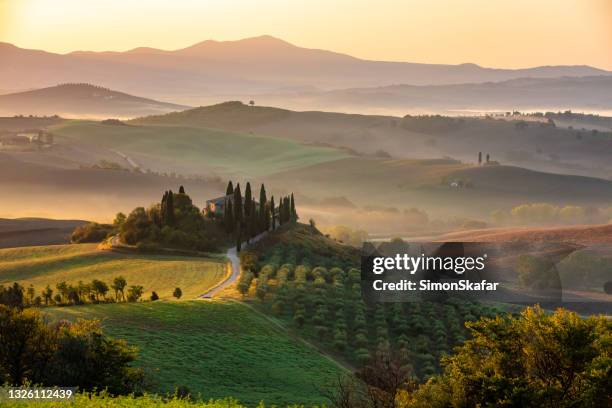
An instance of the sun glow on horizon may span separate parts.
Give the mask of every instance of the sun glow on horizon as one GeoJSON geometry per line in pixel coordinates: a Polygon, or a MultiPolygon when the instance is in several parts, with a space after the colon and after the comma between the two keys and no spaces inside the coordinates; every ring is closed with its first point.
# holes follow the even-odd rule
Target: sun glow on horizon
{"type": "Polygon", "coordinates": [[[451,0],[381,0],[376,2],[363,0],[312,1],[246,0],[204,1],[200,0],[162,1],[113,0],[101,2],[86,2],[75,0],[0,0],[0,41],[12,43],[18,46],[63,53],[79,50],[105,51],[114,50],[121,51],[143,46],[167,49],[178,49],[206,39],[232,40],[268,34],[304,47],[326,49],[368,59],[456,64],[469,62],[492,67],[526,67],[539,65],[584,64],[612,70],[612,2],[607,0],[516,0],[511,2],[482,0],[457,1],[451,0]]]}

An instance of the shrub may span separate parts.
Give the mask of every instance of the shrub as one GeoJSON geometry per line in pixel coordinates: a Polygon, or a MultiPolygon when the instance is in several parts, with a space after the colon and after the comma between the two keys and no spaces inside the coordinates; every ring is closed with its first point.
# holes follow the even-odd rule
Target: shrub
{"type": "Polygon", "coordinates": [[[105,224],[100,224],[93,222],[87,224],[76,227],[71,236],[71,243],[96,243],[102,241],[111,235],[115,232],[113,225],[105,224]]]}

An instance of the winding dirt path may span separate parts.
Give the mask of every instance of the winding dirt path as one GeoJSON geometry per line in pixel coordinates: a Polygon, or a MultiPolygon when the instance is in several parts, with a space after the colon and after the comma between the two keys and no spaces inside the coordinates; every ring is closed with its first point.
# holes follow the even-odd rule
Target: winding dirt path
{"type": "MultiPolygon", "coordinates": [[[[211,298],[236,281],[240,275],[240,261],[239,256],[237,252],[237,248],[235,246],[228,249],[226,253],[226,257],[231,265],[231,274],[222,282],[205,293],[199,296],[199,298],[211,298]]],[[[268,232],[264,232],[251,239],[249,243],[254,243],[258,241],[265,236],[268,232]]],[[[244,243],[243,248],[245,248],[248,246],[244,243]]]]}

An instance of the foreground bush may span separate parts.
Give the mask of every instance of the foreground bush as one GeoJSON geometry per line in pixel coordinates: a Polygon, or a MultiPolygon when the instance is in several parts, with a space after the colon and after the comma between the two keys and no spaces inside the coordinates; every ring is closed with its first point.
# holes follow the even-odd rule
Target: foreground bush
{"type": "MultiPolygon", "coordinates": [[[[142,408],[159,407],[172,408],[248,408],[232,398],[222,400],[203,402],[194,402],[184,399],[175,398],[167,399],[152,395],[146,395],[139,397],[130,396],[112,397],[106,394],[99,395],[83,394],[77,394],[76,398],[71,402],[32,402],[28,403],[18,402],[3,402],[2,407],[7,408],[39,407],[42,408],[67,408],[71,407],[88,408],[131,408],[135,407],[142,408]]],[[[273,405],[266,405],[261,403],[256,408],[267,408],[278,407],[273,405]]],[[[305,406],[299,405],[293,405],[286,408],[305,408],[305,406]]],[[[318,408],[314,406],[311,408],[318,408]]]]}
{"type": "Polygon", "coordinates": [[[98,321],[79,320],[75,324],[63,321],[53,325],[47,324],[36,310],[31,309],[21,310],[0,305],[0,383],[16,386],[27,383],[55,386],[78,387],[82,390],[108,389],[112,394],[126,394],[142,391],[143,374],[141,369],[134,368],[130,365],[136,358],[137,350],[121,340],[114,340],[103,335],[98,321]]]}
{"type": "Polygon", "coordinates": [[[547,314],[538,307],[528,308],[517,317],[501,316],[467,324],[473,336],[451,356],[443,360],[444,372],[424,385],[414,394],[413,407],[536,407],[540,408],[583,407],[612,407],[612,322],[603,317],[591,317],[584,319],[575,313],[560,309],[553,314],[547,314]]]}

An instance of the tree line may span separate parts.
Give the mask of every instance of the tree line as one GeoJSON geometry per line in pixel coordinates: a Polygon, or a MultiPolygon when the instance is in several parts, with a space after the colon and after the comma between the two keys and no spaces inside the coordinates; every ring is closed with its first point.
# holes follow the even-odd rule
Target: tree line
{"type": "Polygon", "coordinates": [[[268,202],[265,186],[261,184],[259,195],[259,203],[254,199],[250,182],[246,183],[245,191],[243,197],[239,183],[234,187],[233,182],[229,180],[226,190],[226,195],[223,210],[222,222],[226,232],[234,237],[238,251],[240,251],[242,242],[248,241],[263,232],[276,229],[280,225],[297,221],[299,217],[296,210],[294,194],[281,197],[277,206],[273,195],[268,202]]]}
{"type": "MultiPolygon", "coordinates": [[[[0,285],[0,305],[11,307],[22,308],[31,306],[35,307],[57,305],[61,306],[68,305],[75,305],[89,303],[128,302],[137,302],[142,299],[144,292],[143,285],[128,285],[126,279],[121,276],[116,276],[110,284],[97,279],[87,282],[80,281],[76,284],[72,284],[62,281],[56,284],[55,291],[49,284],[37,295],[33,284],[25,288],[17,282],[7,287],[0,285]]],[[[178,287],[173,290],[173,296],[179,300],[182,295],[182,290],[178,287]]],[[[159,295],[154,290],[149,298],[154,301],[159,299],[159,295]]]]}

